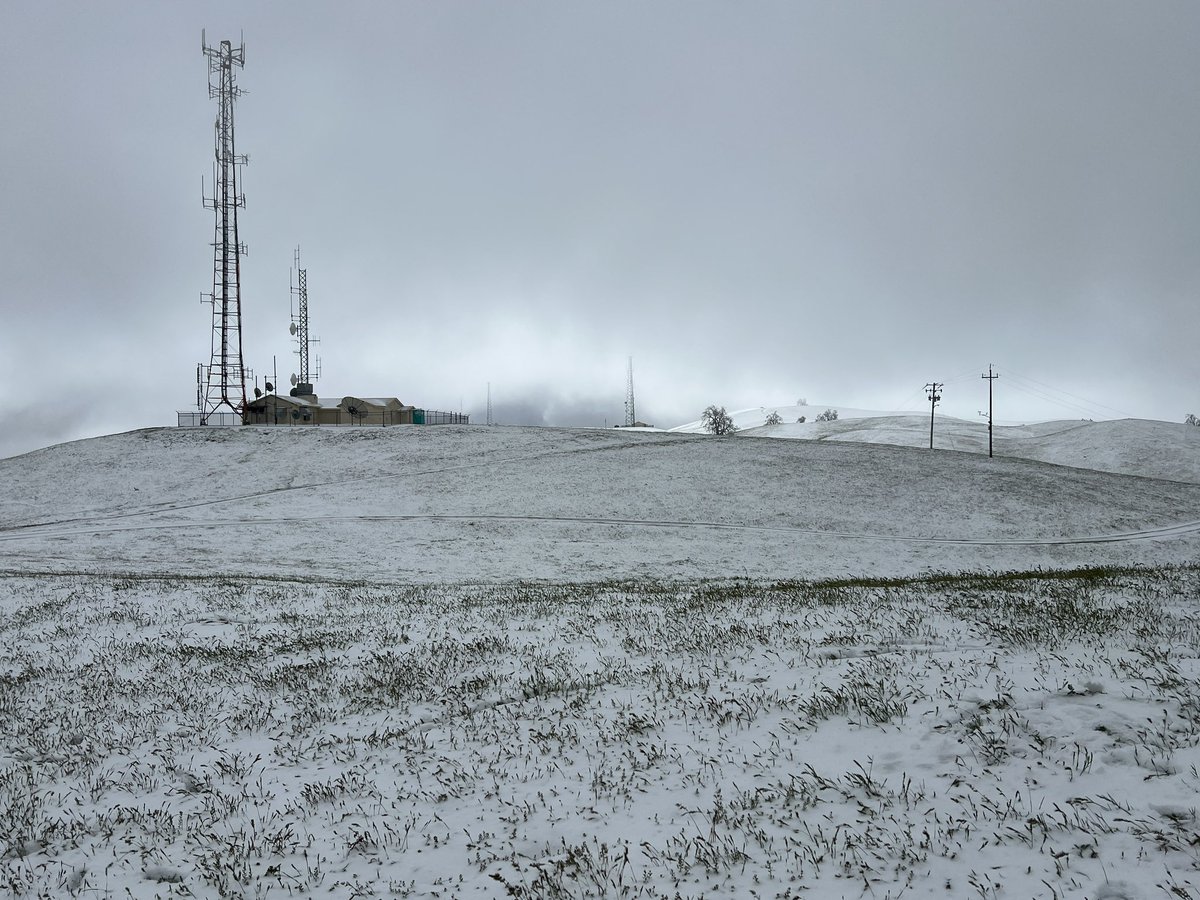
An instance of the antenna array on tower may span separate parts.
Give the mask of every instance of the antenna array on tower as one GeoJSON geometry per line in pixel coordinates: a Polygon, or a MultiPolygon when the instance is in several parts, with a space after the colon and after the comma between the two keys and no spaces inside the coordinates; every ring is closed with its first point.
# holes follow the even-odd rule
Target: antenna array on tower
{"type": "Polygon", "coordinates": [[[316,371],[310,371],[310,345],[319,341],[310,337],[307,286],[307,270],[300,267],[300,248],[296,247],[294,256],[296,279],[296,284],[290,287],[292,296],[296,298],[298,310],[292,312],[292,321],[289,331],[296,339],[298,345],[299,371],[293,378],[294,387],[290,393],[294,395],[313,395],[313,382],[320,377],[320,358],[316,360],[316,371]]]}
{"type": "Polygon", "coordinates": [[[218,47],[208,46],[202,35],[202,49],[209,62],[209,97],[218,100],[218,113],[215,123],[214,193],[203,198],[205,208],[213,210],[215,219],[213,247],[214,260],[212,293],[201,295],[203,301],[211,303],[213,312],[210,363],[198,366],[197,402],[201,424],[208,424],[209,417],[223,407],[244,420],[246,408],[246,372],[243,362],[241,326],[240,258],[247,250],[238,237],[237,209],[245,207],[245,198],[239,191],[239,170],[248,160],[235,152],[234,104],[241,91],[235,84],[234,67],[244,67],[245,43],[235,50],[230,41],[222,41],[218,47]]]}

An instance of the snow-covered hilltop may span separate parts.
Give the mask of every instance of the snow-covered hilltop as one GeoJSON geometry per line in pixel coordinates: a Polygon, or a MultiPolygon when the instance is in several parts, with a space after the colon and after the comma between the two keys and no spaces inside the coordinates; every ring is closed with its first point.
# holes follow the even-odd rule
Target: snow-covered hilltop
{"type": "MultiPolygon", "coordinates": [[[[996,424],[993,436],[994,454],[1108,472],[1200,483],[1200,428],[1174,423],[1136,419],[1094,421],[1084,419],[1015,424],[996,424]]],[[[741,435],[808,440],[837,440],[920,448],[929,447],[929,414],[917,411],[900,413],[816,404],[802,406],[754,407],[729,413],[741,435]],[[836,421],[816,421],[828,409],[837,410],[836,421]],[[781,418],[780,424],[765,424],[772,412],[781,418]]],[[[937,415],[934,422],[934,448],[987,454],[988,438],[986,421],[971,421],[937,415]]],[[[681,433],[703,433],[703,422],[699,420],[670,429],[681,433]]]]}

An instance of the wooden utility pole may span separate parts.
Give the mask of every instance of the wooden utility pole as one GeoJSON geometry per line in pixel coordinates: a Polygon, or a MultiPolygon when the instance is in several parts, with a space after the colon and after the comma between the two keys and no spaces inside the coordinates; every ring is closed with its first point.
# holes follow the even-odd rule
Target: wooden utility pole
{"type": "Polygon", "coordinates": [[[993,374],[993,366],[989,363],[989,373],[980,377],[989,381],[988,438],[989,436],[989,458],[993,458],[993,386],[994,380],[1001,376],[997,374],[993,374]]]}
{"type": "Polygon", "coordinates": [[[944,386],[944,383],[928,383],[925,387],[929,399],[931,403],[930,436],[930,449],[933,450],[934,426],[934,411],[937,404],[941,398],[941,390],[944,386]]]}

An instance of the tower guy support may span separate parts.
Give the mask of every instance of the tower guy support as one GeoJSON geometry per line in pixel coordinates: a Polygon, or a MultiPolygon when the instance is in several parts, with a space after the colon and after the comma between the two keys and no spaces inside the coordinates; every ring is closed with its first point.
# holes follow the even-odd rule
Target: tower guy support
{"type": "Polygon", "coordinates": [[[244,67],[245,46],[234,49],[230,41],[222,41],[218,47],[208,46],[202,34],[202,49],[209,62],[209,95],[219,103],[215,126],[214,190],[212,196],[203,198],[205,208],[214,210],[214,263],[212,292],[201,298],[213,306],[210,364],[198,366],[197,400],[202,424],[209,424],[210,416],[224,409],[239,420],[244,419],[247,402],[241,328],[240,257],[247,251],[238,236],[237,209],[245,206],[245,198],[239,191],[239,170],[248,160],[235,152],[234,104],[241,91],[235,84],[234,69],[244,67]]]}

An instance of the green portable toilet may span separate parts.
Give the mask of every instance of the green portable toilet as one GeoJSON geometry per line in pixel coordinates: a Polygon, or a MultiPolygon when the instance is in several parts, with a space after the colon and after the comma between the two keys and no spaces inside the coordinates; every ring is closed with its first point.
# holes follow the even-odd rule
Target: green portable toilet
{"type": "Polygon", "coordinates": [[[425,424],[425,409],[414,409],[412,415],[413,424],[417,424],[421,425],[425,424]]]}

